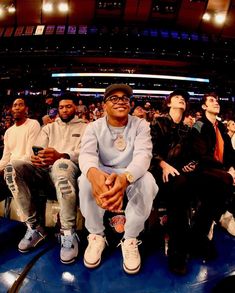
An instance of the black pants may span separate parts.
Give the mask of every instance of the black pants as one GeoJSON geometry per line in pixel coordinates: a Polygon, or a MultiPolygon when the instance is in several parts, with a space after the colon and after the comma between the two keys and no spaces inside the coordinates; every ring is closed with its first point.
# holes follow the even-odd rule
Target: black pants
{"type": "Polygon", "coordinates": [[[217,169],[209,169],[186,173],[176,176],[171,176],[168,183],[163,183],[162,178],[162,174],[154,174],[159,187],[159,194],[156,200],[165,202],[167,209],[168,218],[169,244],[169,249],[181,253],[186,252],[189,242],[189,233],[191,228],[194,238],[201,239],[206,239],[213,221],[218,222],[222,214],[227,210],[233,213],[234,212],[233,187],[233,181],[232,176],[225,171],[217,169]],[[193,219],[193,226],[189,227],[189,214],[192,204],[197,206],[196,212],[193,219]]]}
{"type": "Polygon", "coordinates": [[[233,179],[231,175],[224,170],[208,168],[198,171],[198,184],[196,188],[198,189],[198,197],[200,201],[200,207],[198,211],[196,220],[195,225],[198,229],[202,229],[206,233],[210,228],[212,221],[218,222],[222,214],[227,210],[234,214],[235,209],[234,206],[233,183],[233,179]]]}
{"type": "MultiPolygon", "coordinates": [[[[169,182],[165,183],[162,180],[162,176],[163,175],[159,174],[155,176],[157,182],[159,186],[159,193],[157,197],[157,200],[165,203],[167,209],[167,213],[168,217],[167,225],[169,236],[169,249],[168,253],[175,253],[186,254],[187,252],[189,241],[189,213],[191,205],[192,200],[194,200],[195,196],[193,192],[194,188],[193,187],[195,179],[196,178],[189,173],[184,173],[176,176],[170,176],[169,182]]],[[[159,202],[156,202],[157,207],[159,202]]]]}
{"type": "Polygon", "coordinates": [[[0,174],[0,201],[1,201],[7,198],[7,197],[11,197],[12,196],[10,190],[9,190],[7,185],[4,179],[4,176],[2,171],[0,174]]]}

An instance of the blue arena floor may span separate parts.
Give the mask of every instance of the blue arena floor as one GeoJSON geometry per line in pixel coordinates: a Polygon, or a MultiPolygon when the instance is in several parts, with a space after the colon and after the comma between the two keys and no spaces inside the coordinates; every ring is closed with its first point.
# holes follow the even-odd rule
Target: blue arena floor
{"type": "Polygon", "coordinates": [[[157,249],[150,251],[142,251],[142,267],[139,274],[131,276],[123,272],[122,265],[122,260],[120,247],[106,253],[103,259],[101,266],[94,270],[90,270],[84,267],[82,259],[82,250],[78,259],[74,264],[68,265],[63,265],[59,260],[59,245],[54,237],[49,237],[48,241],[32,252],[25,254],[19,253],[16,246],[24,233],[25,228],[22,223],[0,217],[0,292],[21,292],[25,293],[30,292],[69,292],[92,293],[118,293],[122,292],[133,293],[187,293],[216,292],[231,293],[235,292],[235,239],[219,227],[215,227],[215,239],[217,248],[219,255],[215,261],[205,264],[200,260],[189,260],[189,273],[185,276],[176,276],[169,272],[167,265],[167,260],[162,249],[157,249]],[[22,278],[22,273],[28,264],[29,269],[25,276],[22,283],[19,282],[19,287],[15,287],[15,282],[18,278],[22,278]],[[215,287],[219,289],[216,291],[211,290],[215,287]],[[218,287],[222,280],[223,286],[218,287]]]}

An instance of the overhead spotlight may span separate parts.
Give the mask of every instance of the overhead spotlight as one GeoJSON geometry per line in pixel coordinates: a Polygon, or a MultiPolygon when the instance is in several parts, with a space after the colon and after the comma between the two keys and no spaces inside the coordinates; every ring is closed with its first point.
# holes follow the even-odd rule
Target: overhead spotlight
{"type": "Polygon", "coordinates": [[[48,13],[51,12],[52,12],[53,8],[53,4],[49,2],[42,5],[44,6],[42,7],[43,11],[48,13]]]}
{"type": "Polygon", "coordinates": [[[0,17],[4,15],[4,10],[1,6],[0,9],[0,17]]]}
{"type": "Polygon", "coordinates": [[[68,4],[66,3],[59,3],[58,6],[58,10],[61,12],[67,12],[69,8],[68,9],[68,4]]]}
{"type": "Polygon", "coordinates": [[[225,22],[226,17],[224,13],[218,13],[213,17],[215,17],[215,21],[217,24],[221,24],[225,22]]]}
{"type": "Polygon", "coordinates": [[[221,13],[217,13],[213,11],[208,12],[204,13],[204,14],[202,18],[203,20],[208,22],[209,21],[213,20],[216,24],[223,24],[225,22],[226,18],[226,13],[222,12],[221,13]]]}
{"type": "Polygon", "coordinates": [[[14,5],[13,4],[11,5],[7,8],[9,14],[10,13],[15,13],[16,9],[14,5]]]}
{"type": "Polygon", "coordinates": [[[211,17],[211,14],[207,12],[205,13],[204,14],[202,18],[204,21],[210,21],[211,17]]]}

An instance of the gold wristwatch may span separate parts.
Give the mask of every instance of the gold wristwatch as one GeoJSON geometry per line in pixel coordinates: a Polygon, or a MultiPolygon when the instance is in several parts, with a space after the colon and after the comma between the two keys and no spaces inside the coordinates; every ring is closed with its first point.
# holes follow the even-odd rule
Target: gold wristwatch
{"type": "Polygon", "coordinates": [[[134,182],[134,178],[132,174],[129,172],[128,171],[124,172],[125,175],[127,180],[130,184],[134,182]]]}

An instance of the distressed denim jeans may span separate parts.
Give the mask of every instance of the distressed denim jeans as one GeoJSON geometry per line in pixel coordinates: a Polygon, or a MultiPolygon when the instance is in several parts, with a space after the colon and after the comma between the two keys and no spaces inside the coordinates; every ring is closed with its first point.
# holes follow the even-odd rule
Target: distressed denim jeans
{"type": "Polygon", "coordinates": [[[79,172],[78,168],[71,160],[65,159],[59,159],[48,169],[39,168],[28,162],[19,160],[15,160],[6,166],[4,173],[6,182],[21,212],[24,216],[24,221],[32,227],[38,226],[37,210],[33,203],[32,190],[39,187],[45,190],[46,194],[52,190],[51,188],[52,184],[56,190],[57,199],[60,206],[60,214],[61,228],[64,230],[69,230],[74,228],[76,223],[77,188],[77,179],[79,172]]]}

